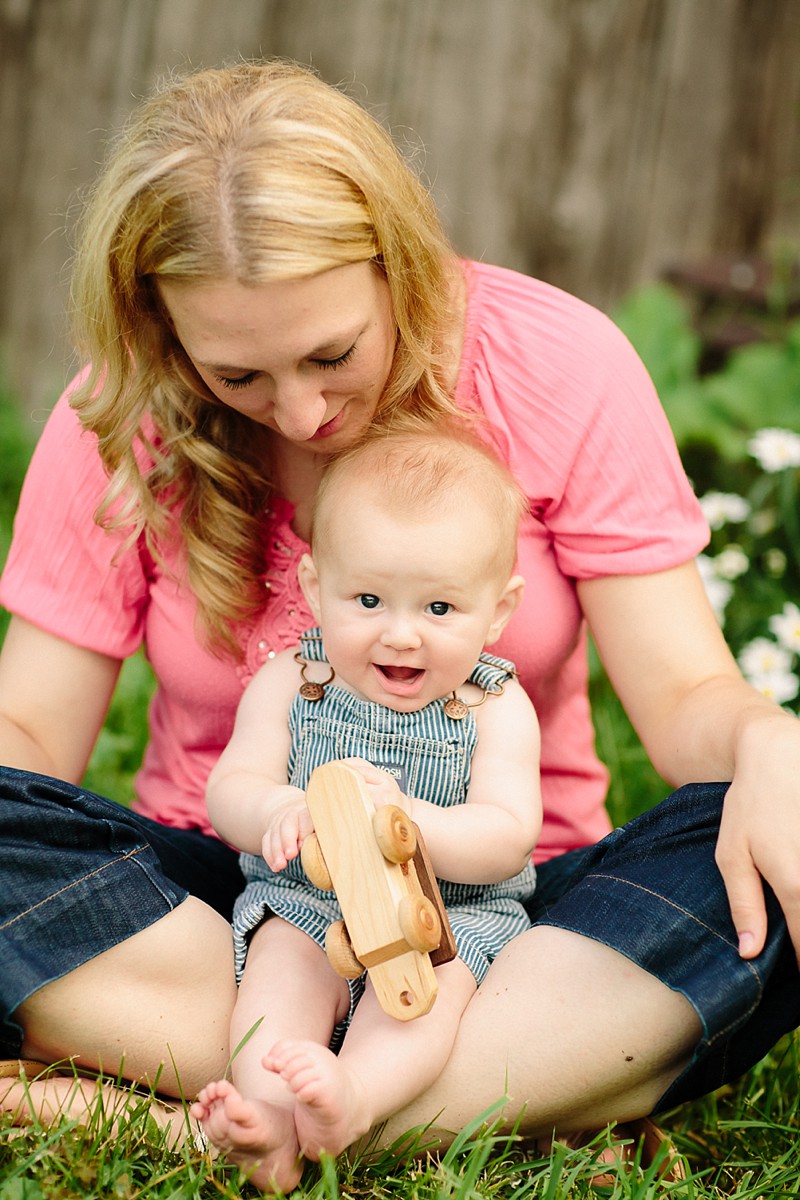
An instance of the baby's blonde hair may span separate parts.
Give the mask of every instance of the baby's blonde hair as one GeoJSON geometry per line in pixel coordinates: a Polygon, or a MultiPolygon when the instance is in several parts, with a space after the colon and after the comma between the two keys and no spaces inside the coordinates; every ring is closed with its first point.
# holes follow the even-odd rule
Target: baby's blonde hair
{"type": "Polygon", "coordinates": [[[501,586],[506,583],[515,566],[520,523],[528,508],[528,500],[512,473],[472,431],[452,421],[435,428],[374,435],[336,458],[326,469],[316,495],[312,519],[312,554],[324,555],[341,496],[351,489],[358,489],[380,508],[413,519],[437,514],[457,512],[470,504],[480,506],[489,516],[495,534],[491,546],[476,547],[476,553],[486,553],[489,571],[495,572],[501,586]]]}
{"type": "Polygon", "coordinates": [[[264,604],[261,522],[270,491],[270,433],[216,400],[200,379],[173,334],[158,296],[157,280],[203,283],[223,279],[250,285],[302,278],[345,264],[370,261],[386,276],[398,333],[394,359],[374,424],[427,425],[454,411],[445,383],[444,351],[452,319],[448,277],[455,261],[429,194],[379,123],[363,107],[304,67],[280,59],[205,70],[167,82],[132,115],[96,185],[84,215],[73,275],[72,302],[77,344],[92,370],[73,400],[84,428],[95,432],[111,484],[97,520],[128,531],[131,540],[144,533],[153,551],[170,531],[169,513],[176,515],[186,547],[189,576],[212,645],[238,654],[234,625],[264,604]],[[153,465],[141,470],[135,450],[138,440],[153,465]]]}

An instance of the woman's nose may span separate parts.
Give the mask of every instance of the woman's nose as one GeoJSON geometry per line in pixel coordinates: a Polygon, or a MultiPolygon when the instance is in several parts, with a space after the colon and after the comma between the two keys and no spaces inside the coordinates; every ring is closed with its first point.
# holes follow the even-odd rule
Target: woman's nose
{"type": "Polygon", "coordinates": [[[300,383],[287,383],[276,386],[272,402],[272,419],[277,430],[283,437],[293,441],[304,441],[311,437],[325,420],[327,406],[325,399],[316,385],[300,383]]]}

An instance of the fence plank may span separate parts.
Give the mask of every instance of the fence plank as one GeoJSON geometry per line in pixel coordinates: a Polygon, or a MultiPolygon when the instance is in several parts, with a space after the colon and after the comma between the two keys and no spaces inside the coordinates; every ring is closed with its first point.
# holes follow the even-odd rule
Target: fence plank
{"type": "Polygon", "coordinates": [[[634,284],[657,275],[665,266],[716,252],[769,253],[789,240],[797,248],[800,226],[800,5],[794,0],[344,0],[26,0],[0,0],[0,222],[0,336],[8,381],[27,410],[47,408],[70,369],[64,318],[68,218],[75,194],[93,177],[106,135],[157,76],[174,67],[212,64],[237,55],[282,54],[314,64],[327,80],[343,83],[404,139],[423,165],[459,250],[542,276],[606,308],[634,284]]]}

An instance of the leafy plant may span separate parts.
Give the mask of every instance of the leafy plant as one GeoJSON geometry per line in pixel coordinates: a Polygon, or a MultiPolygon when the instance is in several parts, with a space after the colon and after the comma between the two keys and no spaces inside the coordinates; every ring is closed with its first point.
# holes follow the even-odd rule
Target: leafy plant
{"type": "Polygon", "coordinates": [[[733,352],[720,371],[700,375],[702,342],[693,328],[690,308],[675,289],[665,284],[652,284],[631,294],[617,307],[613,318],[637,349],[653,378],[691,477],[701,486],[712,486],[704,476],[722,474],[730,485],[732,476],[730,470],[746,458],[749,439],[762,427],[797,428],[800,390],[800,322],[782,324],[777,340],[751,344],[733,352]]]}
{"type": "Polygon", "coordinates": [[[615,317],[641,355],[651,373],[711,529],[710,547],[699,561],[707,591],[730,644],[746,676],[763,694],[790,706],[800,691],[800,611],[793,601],[800,596],[800,322],[779,322],[772,340],[749,345],[732,353],[721,369],[706,375],[700,373],[700,339],[693,329],[690,309],[673,288],[659,283],[632,294],[620,307],[615,317]]]}

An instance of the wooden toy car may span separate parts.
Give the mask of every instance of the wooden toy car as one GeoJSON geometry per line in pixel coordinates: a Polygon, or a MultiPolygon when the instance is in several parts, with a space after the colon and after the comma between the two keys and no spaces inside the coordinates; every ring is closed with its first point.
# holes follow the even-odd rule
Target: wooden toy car
{"type": "Polygon", "coordinates": [[[345,978],[357,978],[366,968],[383,1010],[397,1019],[408,1020],[426,1014],[433,1005],[438,990],[434,966],[456,957],[455,945],[441,897],[419,830],[402,809],[393,805],[375,809],[362,776],[343,762],[332,762],[316,768],[309,781],[305,796],[316,831],[303,842],[301,857],[303,868],[314,887],[335,890],[344,919],[329,926],[325,950],[335,971],[345,978]]]}

